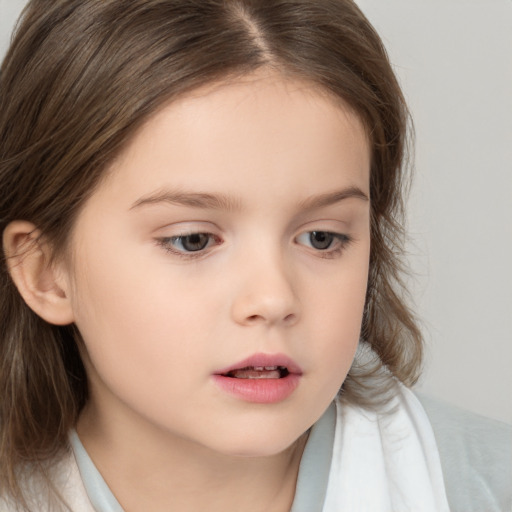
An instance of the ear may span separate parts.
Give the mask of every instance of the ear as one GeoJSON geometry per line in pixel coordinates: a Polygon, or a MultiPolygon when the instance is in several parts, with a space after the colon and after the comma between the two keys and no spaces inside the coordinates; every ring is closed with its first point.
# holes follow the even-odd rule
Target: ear
{"type": "Polygon", "coordinates": [[[74,316],[69,297],[68,277],[63,264],[51,264],[51,247],[45,243],[40,231],[31,223],[23,221],[13,221],[5,229],[3,235],[3,246],[9,272],[19,292],[29,307],[38,315],[49,323],[57,325],[65,325],[74,322],[74,316]]]}

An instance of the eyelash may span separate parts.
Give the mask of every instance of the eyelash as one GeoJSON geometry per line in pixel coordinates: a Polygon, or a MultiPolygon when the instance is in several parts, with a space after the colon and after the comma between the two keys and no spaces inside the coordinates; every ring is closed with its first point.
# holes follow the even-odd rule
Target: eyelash
{"type": "Polygon", "coordinates": [[[162,247],[167,252],[182,258],[190,260],[199,258],[205,255],[205,250],[212,245],[212,240],[215,245],[219,245],[223,241],[219,237],[211,233],[203,232],[196,232],[194,233],[190,233],[169,237],[160,238],[156,239],[158,245],[162,247]],[[201,248],[195,251],[179,250],[175,248],[173,244],[179,242],[183,243],[183,240],[195,236],[207,236],[209,240],[207,244],[204,248],[201,248]]]}
{"type": "Polygon", "coordinates": [[[340,256],[348,246],[352,243],[353,239],[351,236],[345,234],[319,230],[315,230],[311,231],[308,231],[296,237],[296,240],[304,236],[309,236],[309,240],[311,241],[311,237],[316,233],[317,234],[327,235],[328,237],[332,237],[332,239],[328,246],[324,249],[320,249],[313,247],[310,248],[320,257],[326,259],[333,259],[340,256]],[[335,244],[334,248],[330,247],[335,244]]]}
{"type": "MultiPolygon", "coordinates": [[[[167,252],[181,258],[191,260],[203,257],[206,253],[206,250],[213,245],[219,245],[223,242],[221,238],[211,233],[203,232],[195,232],[169,237],[165,237],[156,239],[157,244],[163,248],[167,252]],[[180,241],[183,247],[183,240],[195,236],[204,236],[208,237],[208,242],[204,247],[194,251],[176,249],[174,245],[180,241]]],[[[351,236],[344,234],[327,231],[317,230],[303,232],[295,238],[295,241],[304,236],[309,236],[310,241],[314,233],[325,235],[332,238],[331,242],[324,250],[309,246],[319,257],[327,259],[333,259],[341,255],[346,248],[351,244],[353,240],[351,236]],[[337,246],[333,249],[330,248],[333,243],[337,246]]],[[[295,242],[301,245],[308,246],[305,244],[300,244],[300,242],[295,242]]]]}

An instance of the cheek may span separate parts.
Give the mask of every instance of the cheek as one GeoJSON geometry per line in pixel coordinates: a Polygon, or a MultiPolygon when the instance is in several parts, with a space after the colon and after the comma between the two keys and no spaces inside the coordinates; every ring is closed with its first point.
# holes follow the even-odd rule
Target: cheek
{"type": "Polygon", "coordinates": [[[311,330],[308,337],[314,348],[315,356],[325,370],[326,386],[331,386],[335,390],[340,387],[351,366],[360,337],[361,326],[366,294],[368,270],[368,242],[337,268],[328,279],[322,280],[323,287],[315,286],[310,286],[309,301],[310,306],[305,312],[311,330]]]}
{"type": "Polygon", "coordinates": [[[198,361],[199,356],[208,358],[208,347],[203,341],[206,321],[192,291],[184,294],[178,293],[175,286],[161,274],[157,280],[153,272],[139,267],[137,272],[125,272],[129,269],[119,263],[106,277],[102,271],[90,269],[89,278],[77,296],[77,300],[80,304],[77,325],[83,337],[87,354],[85,360],[92,389],[96,389],[95,397],[104,396],[106,390],[119,397],[132,408],[147,417],[162,417],[162,423],[168,423],[167,414],[174,418],[172,411],[183,406],[184,396],[191,402],[194,395],[191,367],[204,372],[198,378],[206,378],[208,374],[198,361]]]}
{"type": "Polygon", "coordinates": [[[73,298],[76,321],[91,359],[98,370],[105,368],[105,373],[114,374],[117,367],[134,375],[141,372],[151,377],[156,367],[168,368],[174,361],[189,357],[186,344],[182,342],[187,328],[191,334],[198,328],[197,321],[198,308],[191,306],[194,296],[193,290],[178,294],[176,283],[162,270],[123,255],[103,251],[101,255],[87,255],[87,267],[79,271],[73,298]]]}
{"type": "Polygon", "coordinates": [[[202,352],[207,358],[212,344],[208,344],[206,338],[218,324],[223,304],[215,286],[204,286],[204,280],[194,272],[170,266],[165,256],[155,256],[154,248],[127,250],[121,253],[105,243],[101,254],[84,254],[83,261],[87,261],[87,266],[79,270],[73,302],[76,313],[76,323],[81,333],[91,359],[99,368],[105,368],[105,373],[114,373],[116,368],[125,368],[134,375],[139,374],[148,375],[150,379],[159,375],[175,375],[187,367],[197,366],[197,358],[202,352]]]}
{"type": "Polygon", "coordinates": [[[369,241],[365,241],[348,254],[329,272],[322,276],[321,286],[310,287],[312,308],[314,307],[319,318],[324,318],[323,322],[318,322],[318,328],[328,330],[331,335],[352,338],[354,333],[358,334],[360,329],[365,300],[368,281],[369,259],[369,241]]]}

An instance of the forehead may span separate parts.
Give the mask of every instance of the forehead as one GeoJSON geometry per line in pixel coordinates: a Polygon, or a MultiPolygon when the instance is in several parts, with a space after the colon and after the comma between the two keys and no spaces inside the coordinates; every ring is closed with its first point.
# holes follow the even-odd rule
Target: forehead
{"type": "Polygon", "coordinates": [[[338,99],[310,83],[266,72],[260,72],[252,75],[208,85],[192,91],[164,106],[146,122],[113,164],[109,177],[115,179],[122,173],[123,179],[144,188],[145,181],[160,181],[162,186],[179,185],[182,178],[186,177],[187,186],[232,186],[240,179],[249,187],[251,179],[267,181],[268,186],[286,186],[292,174],[295,180],[306,180],[313,189],[319,185],[320,170],[329,170],[368,192],[370,151],[365,129],[358,116],[338,99]],[[289,172],[291,166],[296,170],[295,174],[289,172]]]}

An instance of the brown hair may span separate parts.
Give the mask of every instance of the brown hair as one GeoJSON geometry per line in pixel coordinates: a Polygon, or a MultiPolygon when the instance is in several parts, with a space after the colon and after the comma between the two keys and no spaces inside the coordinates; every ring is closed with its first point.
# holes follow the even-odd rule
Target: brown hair
{"type": "MultiPolygon", "coordinates": [[[[404,300],[401,276],[404,158],[408,116],[405,102],[378,35],[352,0],[32,0],[25,11],[0,72],[0,232],[13,220],[26,220],[35,224],[58,252],[63,250],[80,208],[97,186],[105,169],[139,128],[164,103],[199,86],[249,72],[264,66],[304,79],[344,100],[364,122],[371,144],[371,258],[366,307],[363,319],[362,336],[379,356],[379,365],[405,384],[412,384],[418,376],[422,347],[420,333],[404,300]]],[[[0,492],[12,493],[22,502],[16,471],[26,462],[39,463],[52,459],[66,446],[67,436],[87,398],[87,384],[73,326],[61,327],[47,324],[28,308],[12,283],[3,254],[0,272],[0,492]]],[[[343,386],[343,399],[363,403],[375,366],[351,371],[343,386]]]]}

